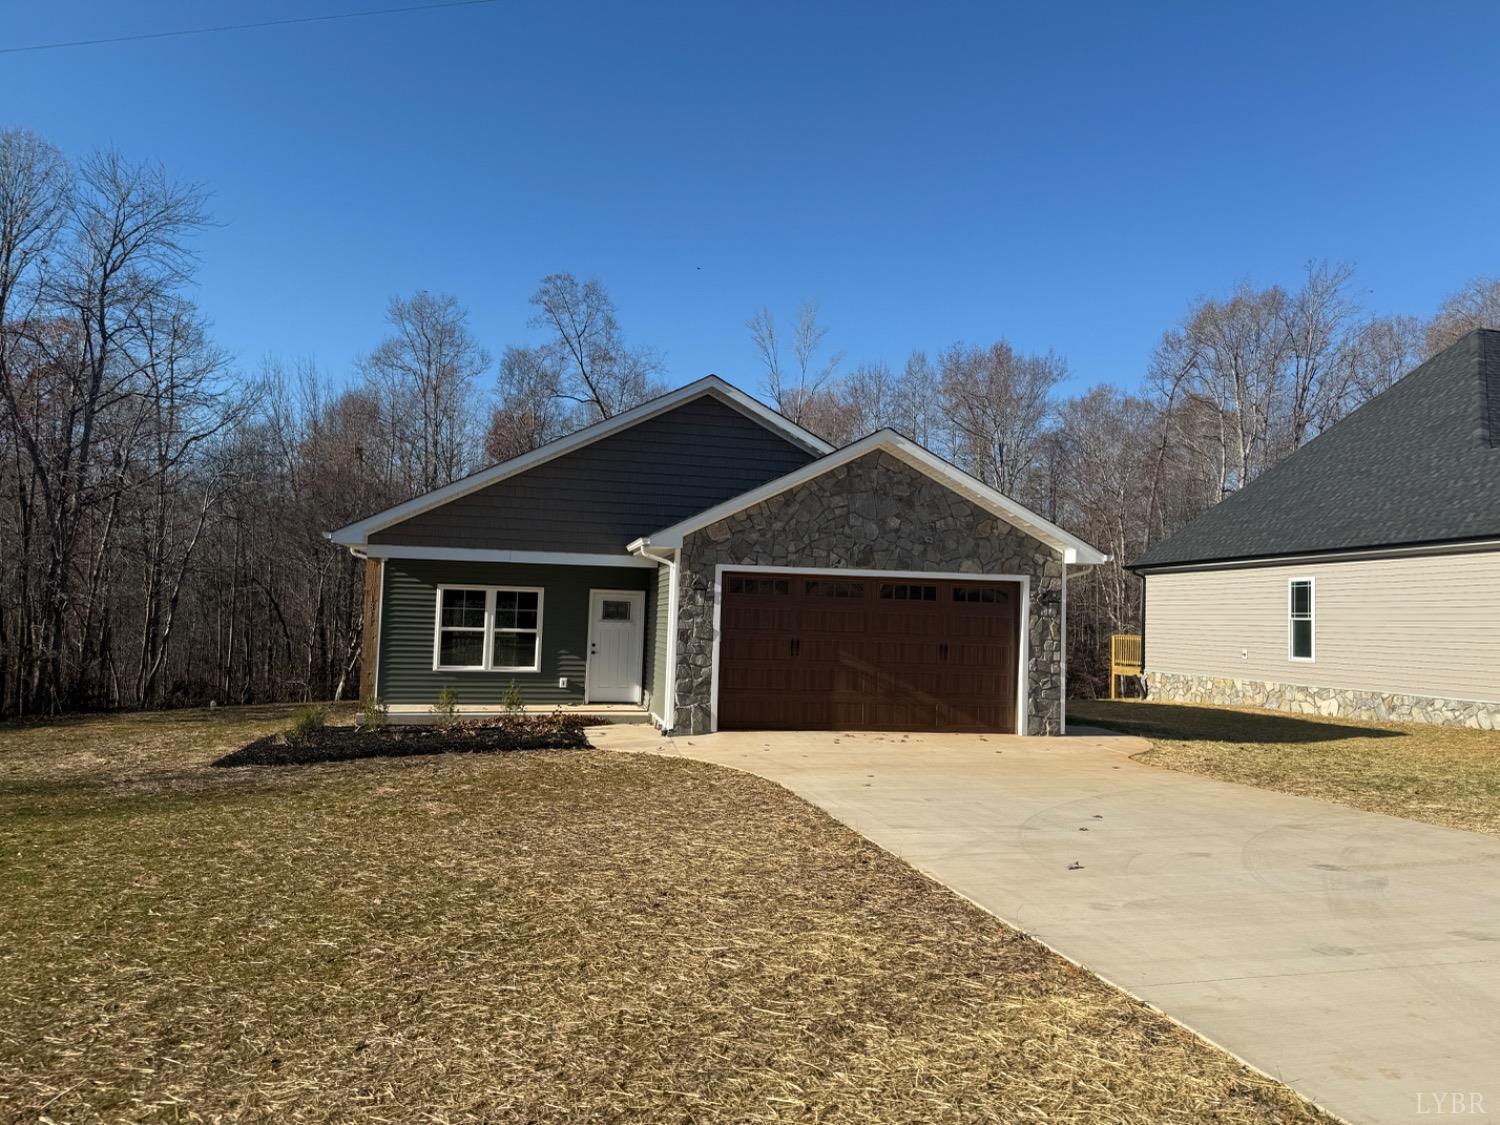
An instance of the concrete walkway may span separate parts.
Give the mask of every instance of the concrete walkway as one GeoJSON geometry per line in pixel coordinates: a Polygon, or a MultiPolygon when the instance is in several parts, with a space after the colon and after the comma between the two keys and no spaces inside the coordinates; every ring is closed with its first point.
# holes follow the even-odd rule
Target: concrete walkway
{"type": "Polygon", "coordinates": [[[611,727],[591,732],[602,748],[677,754],[750,771],[779,782],[923,871],[1353,1122],[1451,1121],[1459,1095],[1466,1120],[1500,1120],[1500,840],[1141,765],[1128,758],[1144,741],[1101,733],[1050,740],[991,736],[740,732],[665,740],[649,728],[611,727]]]}

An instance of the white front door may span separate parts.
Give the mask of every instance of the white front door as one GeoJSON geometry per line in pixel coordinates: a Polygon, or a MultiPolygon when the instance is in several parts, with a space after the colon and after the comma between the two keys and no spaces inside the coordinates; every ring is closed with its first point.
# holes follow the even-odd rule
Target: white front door
{"type": "Polygon", "coordinates": [[[642,702],[642,683],[645,593],[641,591],[590,590],[589,649],[586,686],[587,702],[642,702]]]}

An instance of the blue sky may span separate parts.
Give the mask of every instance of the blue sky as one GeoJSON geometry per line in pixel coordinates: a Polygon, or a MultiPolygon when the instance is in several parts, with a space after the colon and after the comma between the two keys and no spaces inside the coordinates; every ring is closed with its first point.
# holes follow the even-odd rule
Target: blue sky
{"type": "MultiPolygon", "coordinates": [[[[456,293],[490,350],[528,339],[526,299],[546,272],[599,275],[615,298],[629,338],[664,351],[673,385],[712,371],[753,388],[759,379],[744,322],[763,303],[787,319],[803,298],[815,297],[847,365],[1003,336],[1024,350],[1056,349],[1069,359],[1077,384],[1137,382],[1155,341],[1197,295],[1221,293],[1238,281],[1293,281],[1309,258],[1348,259],[1372,308],[1424,314],[1470,275],[1499,273],[1500,69],[1483,45],[1495,26],[1490,4],[801,5],[524,4],[507,0],[487,6],[0,57],[0,122],[33,128],[72,155],[109,144],[209,186],[219,226],[200,238],[199,300],[220,339],[248,369],[265,353],[311,358],[339,375],[380,338],[386,298],[422,287],[456,293]]],[[[0,47],[390,6],[397,0],[4,0],[0,47]]]]}

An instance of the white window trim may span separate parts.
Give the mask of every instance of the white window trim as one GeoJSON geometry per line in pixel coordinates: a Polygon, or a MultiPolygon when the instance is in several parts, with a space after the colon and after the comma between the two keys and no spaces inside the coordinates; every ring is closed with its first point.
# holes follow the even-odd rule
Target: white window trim
{"type": "Polygon", "coordinates": [[[1316,578],[1312,576],[1298,576],[1288,578],[1287,623],[1287,644],[1288,660],[1299,663],[1312,663],[1316,661],[1317,607],[1316,578]],[[1294,620],[1302,620],[1293,616],[1294,597],[1293,590],[1297,583],[1307,583],[1309,588],[1309,613],[1306,619],[1310,624],[1310,655],[1303,657],[1295,655],[1295,631],[1293,626],[1294,620]]]}
{"type": "MultiPolygon", "coordinates": [[[[434,672],[483,673],[501,673],[510,672],[533,673],[541,671],[545,588],[508,585],[492,586],[455,583],[438,585],[435,596],[433,665],[434,672]],[[441,664],[442,606],[444,592],[450,590],[484,591],[485,595],[482,659],[481,666],[441,664]],[[504,629],[508,633],[535,633],[536,639],[534,663],[528,666],[499,666],[492,664],[496,593],[502,592],[535,593],[537,597],[537,623],[535,629],[504,629]]],[[[455,628],[449,631],[476,631],[472,629],[455,628]]]]}

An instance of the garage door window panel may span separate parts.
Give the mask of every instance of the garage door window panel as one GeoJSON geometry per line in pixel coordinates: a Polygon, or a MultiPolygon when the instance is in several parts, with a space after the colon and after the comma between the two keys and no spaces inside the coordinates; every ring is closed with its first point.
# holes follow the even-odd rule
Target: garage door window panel
{"type": "Polygon", "coordinates": [[[900,583],[887,583],[880,586],[880,597],[885,600],[916,602],[937,602],[937,587],[932,585],[924,585],[900,583]]]}
{"type": "Polygon", "coordinates": [[[981,587],[953,586],[952,591],[953,601],[974,604],[1007,604],[1009,600],[1009,592],[1002,588],[993,586],[981,587]]]}

